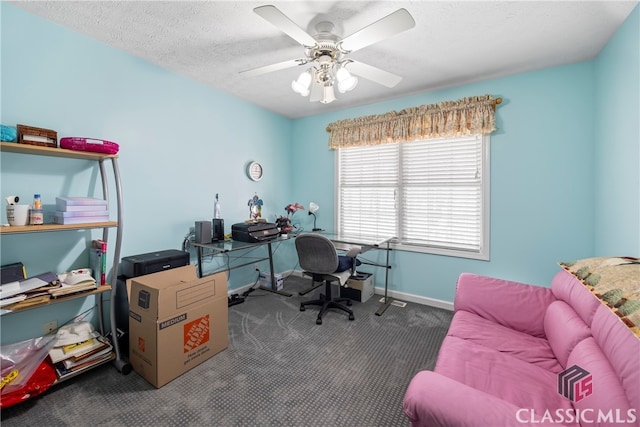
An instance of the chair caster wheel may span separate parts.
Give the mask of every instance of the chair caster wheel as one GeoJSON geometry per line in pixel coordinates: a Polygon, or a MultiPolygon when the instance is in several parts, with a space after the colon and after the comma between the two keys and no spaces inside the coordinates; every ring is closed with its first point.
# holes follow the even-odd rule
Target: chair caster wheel
{"type": "Polygon", "coordinates": [[[305,311],[305,306],[303,305],[300,306],[300,311],[305,311]]]}
{"type": "Polygon", "coordinates": [[[355,319],[354,315],[352,314],[349,315],[349,320],[352,321],[355,319]]]}
{"type": "Polygon", "coordinates": [[[322,320],[323,319],[319,318],[316,320],[316,324],[320,325],[322,324],[322,320]]]}

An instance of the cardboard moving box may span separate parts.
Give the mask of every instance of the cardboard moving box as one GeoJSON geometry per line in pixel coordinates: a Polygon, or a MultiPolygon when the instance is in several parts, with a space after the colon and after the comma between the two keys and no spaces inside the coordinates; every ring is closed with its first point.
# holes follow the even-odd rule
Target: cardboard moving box
{"type": "Polygon", "coordinates": [[[129,337],[130,361],[134,370],[154,386],[159,388],[195,366],[228,347],[228,305],[226,276],[223,272],[198,279],[194,264],[131,279],[131,294],[129,310],[129,337]]]}

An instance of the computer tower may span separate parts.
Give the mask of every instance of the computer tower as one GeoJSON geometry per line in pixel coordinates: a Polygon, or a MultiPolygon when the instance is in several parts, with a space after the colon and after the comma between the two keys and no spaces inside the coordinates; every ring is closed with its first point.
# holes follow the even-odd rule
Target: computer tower
{"type": "Polygon", "coordinates": [[[120,267],[121,274],[117,277],[117,290],[114,302],[115,306],[115,321],[119,346],[122,354],[128,356],[129,352],[129,290],[127,286],[127,280],[144,275],[188,265],[190,264],[190,256],[189,252],[177,250],[164,250],[160,251],[126,257],[122,259],[120,267]]]}
{"type": "Polygon", "coordinates": [[[206,244],[211,243],[212,237],[212,225],[211,221],[195,221],[195,243],[201,243],[206,244]]]}
{"type": "Polygon", "coordinates": [[[212,220],[213,228],[212,238],[211,240],[215,241],[219,241],[224,240],[224,220],[222,219],[216,218],[212,220]]]}

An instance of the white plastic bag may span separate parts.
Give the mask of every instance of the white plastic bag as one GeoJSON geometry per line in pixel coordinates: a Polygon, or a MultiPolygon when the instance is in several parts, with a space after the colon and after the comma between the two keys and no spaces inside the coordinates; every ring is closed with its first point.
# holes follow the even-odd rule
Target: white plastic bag
{"type": "Polygon", "coordinates": [[[56,341],[56,336],[52,334],[12,344],[0,346],[0,373],[3,379],[16,369],[18,376],[2,388],[1,394],[8,392],[21,387],[29,380],[38,367],[47,356],[56,341]]]}

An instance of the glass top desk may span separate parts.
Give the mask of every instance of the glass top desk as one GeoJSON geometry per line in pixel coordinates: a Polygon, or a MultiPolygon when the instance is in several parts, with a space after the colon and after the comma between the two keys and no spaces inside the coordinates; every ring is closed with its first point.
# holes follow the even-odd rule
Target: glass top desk
{"type": "Polygon", "coordinates": [[[363,264],[370,265],[377,267],[385,268],[385,287],[383,303],[378,309],[375,314],[379,316],[383,314],[386,309],[390,306],[393,301],[388,296],[388,278],[391,267],[389,259],[391,249],[390,242],[395,238],[392,236],[385,236],[379,237],[332,233],[321,231],[320,233],[330,239],[338,249],[343,249],[347,250],[354,246],[358,246],[362,248],[360,253],[364,253],[370,250],[386,250],[386,259],[384,264],[376,263],[370,261],[360,260],[363,264]]]}
{"type": "MultiPolygon", "coordinates": [[[[192,243],[196,247],[199,277],[203,277],[202,260],[205,255],[216,255],[243,250],[249,250],[266,245],[268,250],[268,256],[259,258],[253,258],[249,261],[224,268],[230,270],[251,265],[261,261],[268,260],[271,274],[271,288],[259,287],[261,289],[287,296],[292,294],[276,290],[277,284],[274,271],[272,243],[295,238],[299,234],[289,234],[288,238],[278,237],[270,240],[252,243],[237,241],[231,239],[209,243],[192,243]]],[[[376,263],[370,261],[360,260],[363,264],[385,268],[385,289],[383,302],[375,314],[379,316],[390,306],[393,301],[388,295],[388,278],[391,267],[389,259],[391,249],[390,242],[394,237],[390,236],[382,237],[362,236],[324,232],[321,233],[332,241],[337,249],[348,249],[354,246],[361,247],[361,254],[370,250],[386,250],[386,259],[384,264],[376,263]]],[[[220,268],[208,273],[212,274],[224,270],[220,268]]]]}
{"type": "MultiPolygon", "coordinates": [[[[231,270],[251,265],[263,261],[268,260],[270,269],[271,281],[271,288],[260,286],[261,289],[276,293],[285,296],[292,296],[289,293],[277,290],[277,284],[274,271],[272,243],[280,242],[288,239],[279,237],[264,241],[254,242],[250,243],[228,239],[221,241],[216,241],[209,243],[193,243],[196,249],[198,266],[198,276],[203,278],[202,260],[204,256],[216,255],[240,251],[249,251],[267,245],[268,256],[256,257],[258,258],[251,257],[249,261],[227,266],[226,268],[219,268],[207,274],[213,274],[225,270],[231,270]]],[[[243,259],[241,255],[238,259],[243,259]]]]}

